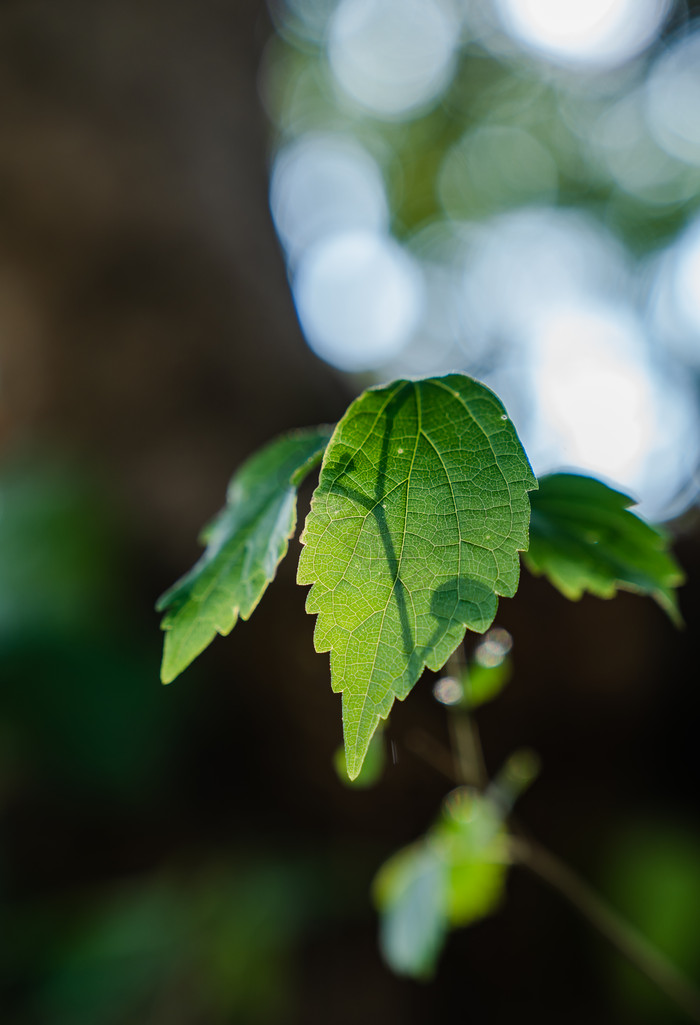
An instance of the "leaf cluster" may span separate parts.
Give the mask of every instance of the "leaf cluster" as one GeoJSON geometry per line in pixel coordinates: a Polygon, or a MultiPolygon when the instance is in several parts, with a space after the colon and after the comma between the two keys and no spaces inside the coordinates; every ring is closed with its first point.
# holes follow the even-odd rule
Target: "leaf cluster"
{"type": "Polygon", "coordinates": [[[431,977],[448,933],[453,928],[469,925],[497,910],[503,898],[509,860],[507,834],[498,807],[490,800],[463,786],[449,793],[437,821],[421,839],[397,852],[382,866],[374,881],[374,899],[380,914],[380,945],[385,961],[398,973],[424,979],[431,977]]]}
{"type": "MultiPolygon", "coordinates": [[[[310,586],[306,611],[316,615],[315,650],[330,653],[332,689],[343,696],[344,759],[349,778],[357,778],[378,724],[387,717],[395,699],[404,699],[425,669],[439,670],[462,641],[467,629],[483,634],[493,622],[500,596],[512,597],[518,588],[521,551],[530,570],[544,575],[569,598],[578,599],[585,591],[608,599],[621,587],[651,595],[676,622],[679,618],[675,589],[684,577],[668,549],[668,537],[628,511],[633,500],[594,479],[561,473],[537,481],[509,417],[494,392],[463,374],[414,381],[401,380],[362,393],[336,426],[293,432],[274,441],[245,463],[230,482],[226,506],[201,536],[206,548],[198,563],[158,601],[165,637],[162,680],[170,683],[219,634],[229,634],[239,617],[247,620],[273,578],[295,530],[298,486],[322,458],[319,480],[303,532],[297,582],[310,586]]],[[[472,704],[477,704],[480,686],[486,700],[505,683],[507,669],[491,674],[474,671],[472,704]]],[[[436,876],[434,853],[421,855],[420,886],[433,886],[436,876]]]]}

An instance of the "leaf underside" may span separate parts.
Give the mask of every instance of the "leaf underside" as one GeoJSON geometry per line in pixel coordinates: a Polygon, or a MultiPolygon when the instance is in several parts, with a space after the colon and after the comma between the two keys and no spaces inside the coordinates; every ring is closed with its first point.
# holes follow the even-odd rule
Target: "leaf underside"
{"type": "Polygon", "coordinates": [[[165,612],[161,626],[166,631],[161,676],[163,683],[171,682],[208,646],[217,634],[227,635],[239,618],[248,619],[275,574],[295,528],[297,489],[306,474],[319,462],[332,431],[331,427],[319,427],[288,434],[272,442],[245,463],[233,477],[229,486],[226,506],[203,532],[202,539],[208,546],[196,565],[159,599],[156,609],[165,612]]]}
{"type": "Polygon", "coordinates": [[[404,699],[426,666],[437,671],[462,640],[467,627],[482,633],[495,617],[499,595],[512,596],[518,587],[519,552],[528,547],[529,490],[538,487],[526,456],[500,401],[483,385],[457,374],[415,382],[401,381],[366,392],[354,402],[336,428],[325,454],[319,482],[302,536],[303,548],[298,575],[299,584],[312,584],[306,611],[318,614],[314,640],[318,651],[331,651],[332,689],[343,694],[343,719],[347,767],[351,779],[357,775],[378,721],[388,715],[395,698],[404,699]]]}
{"type": "Polygon", "coordinates": [[[533,496],[529,550],[524,561],[532,572],[545,575],[568,599],[577,600],[587,591],[601,598],[612,598],[620,588],[651,595],[677,625],[681,621],[675,590],[683,581],[683,573],[669,551],[666,535],[628,511],[634,500],[592,478],[570,474],[554,474],[540,479],[540,490],[533,496]]]}

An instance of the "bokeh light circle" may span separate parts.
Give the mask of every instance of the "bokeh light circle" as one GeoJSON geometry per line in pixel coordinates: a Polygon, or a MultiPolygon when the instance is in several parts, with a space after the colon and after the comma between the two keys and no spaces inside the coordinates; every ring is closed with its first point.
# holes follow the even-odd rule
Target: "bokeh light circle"
{"type": "Polygon", "coordinates": [[[535,52],[558,63],[594,66],[613,66],[621,63],[640,52],[654,40],[670,7],[668,0],[494,0],[496,9],[506,31],[520,43],[535,52]]]}
{"type": "Polygon", "coordinates": [[[700,217],[696,217],[667,249],[655,257],[650,272],[651,286],[649,293],[649,318],[654,330],[670,352],[689,367],[700,370],[700,217]]]}
{"type": "Polygon", "coordinates": [[[328,55],[332,71],[344,92],[363,107],[381,117],[402,118],[414,115],[417,109],[429,106],[446,87],[454,68],[456,47],[459,41],[459,26],[450,8],[438,0],[341,0],[329,25],[328,55]]]}
{"type": "Polygon", "coordinates": [[[388,225],[389,211],[381,172],[376,162],[362,146],[350,138],[335,134],[309,133],[282,149],[275,159],[270,184],[270,205],[277,232],[292,263],[307,247],[324,236],[346,229],[362,228],[384,230],[388,225]]]}
{"type": "Polygon", "coordinates": [[[423,284],[419,267],[390,236],[368,231],[351,231],[333,235],[313,245],[300,261],[293,283],[293,291],[301,324],[309,345],[323,359],[342,370],[358,372],[377,368],[396,356],[409,339],[420,319],[423,306],[423,284]]]}
{"type": "Polygon", "coordinates": [[[676,244],[674,295],[680,314],[689,330],[694,336],[696,347],[700,350],[700,218],[697,218],[683,233],[676,244]]]}
{"type": "Polygon", "coordinates": [[[590,304],[554,307],[532,327],[531,387],[534,400],[534,415],[522,436],[537,474],[568,467],[601,476],[639,500],[639,512],[654,521],[680,513],[697,489],[694,478],[700,457],[700,423],[696,398],[687,376],[653,359],[642,321],[625,305],[598,306],[590,304]]]}
{"type": "Polygon", "coordinates": [[[607,106],[597,119],[591,134],[591,142],[610,174],[623,190],[645,202],[656,205],[677,204],[692,197],[697,192],[698,184],[697,174],[684,163],[673,157],[651,132],[646,111],[646,97],[644,88],[637,88],[626,93],[614,103],[607,106]]]}
{"type": "Polygon", "coordinates": [[[647,114],[651,131],[658,143],[672,156],[700,167],[700,30],[695,32],[674,45],[656,61],[647,83],[647,114]]]}

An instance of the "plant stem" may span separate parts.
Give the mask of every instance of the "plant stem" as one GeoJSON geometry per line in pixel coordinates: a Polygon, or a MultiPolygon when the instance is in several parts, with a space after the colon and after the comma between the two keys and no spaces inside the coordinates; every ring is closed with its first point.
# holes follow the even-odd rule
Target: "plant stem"
{"type": "Polygon", "coordinates": [[[563,896],[640,971],[646,976],[695,1022],[700,1023],[700,992],[669,960],[630,925],[621,918],[567,865],[537,842],[530,839],[512,838],[512,851],[514,860],[526,867],[563,896]]]}
{"type": "MultiPolygon", "coordinates": [[[[453,706],[449,708],[448,723],[451,744],[455,761],[456,775],[464,785],[476,786],[481,791],[487,786],[488,779],[478,727],[466,707],[453,706]]],[[[458,648],[448,659],[447,667],[462,687],[467,669],[467,665],[462,648],[458,648]]]]}
{"type": "Polygon", "coordinates": [[[478,731],[470,715],[462,710],[454,708],[448,718],[448,726],[457,766],[457,775],[463,784],[475,786],[480,790],[484,789],[488,780],[478,731]]]}
{"type": "MultiPolygon", "coordinates": [[[[642,973],[693,1021],[700,1025],[700,991],[658,950],[630,924],[620,916],[582,879],[565,863],[533,839],[510,835],[511,853],[514,861],[524,866],[557,891],[642,973]]],[[[460,708],[452,708],[448,721],[457,773],[462,784],[477,785],[483,793],[488,782],[478,728],[473,719],[460,708]]],[[[488,786],[494,790],[493,798],[499,803],[499,785],[496,781],[488,786]]],[[[504,815],[508,815],[513,798],[503,806],[504,815]]]]}

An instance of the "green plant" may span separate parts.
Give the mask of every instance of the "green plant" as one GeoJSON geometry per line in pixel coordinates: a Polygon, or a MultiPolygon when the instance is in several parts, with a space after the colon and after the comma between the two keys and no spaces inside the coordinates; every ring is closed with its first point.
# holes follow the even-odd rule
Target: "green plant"
{"type": "Polygon", "coordinates": [[[201,535],[206,548],[200,560],[158,603],[165,635],[162,681],[171,682],[214,638],[250,616],[273,577],[295,530],[297,487],[322,459],[319,480],[303,532],[298,582],[310,586],[306,610],[317,615],[314,643],[318,652],[330,652],[332,688],[343,695],[344,765],[350,780],[369,782],[377,772],[376,730],[397,699],[404,700],[426,666],[437,672],[451,659],[451,675],[437,684],[437,697],[451,709],[456,755],[455,784],[439,817],[423,839],[394,856],[379,873],[374,893],[382,915],[382,947],[394,969],[418,976],[431,974],[447,931],[492,912],[500,900],[509,863],[523,862],[562,891],[699,1021],[700,1002],[687,983],[657,954],[619,923],[571,873],[508,823],[513,802],[536,775],[536,758],[527,752],[516,752],[493,781],[486,780],[472,711],[496,695],[509,677],[506,641],[497,630],[488,635],[470,666],[457,653],[467,629],[483,635],[492,625],[500,596],[512,597],[518,588],[521,552],[531,571],[544,575],[571,600],[586,591],[609,598],[621,587],[652,596],[676,623],[680,619],[674,590],[684,577],[668,549],[668,537],[628,511],[632,501],[597,480],[560,473],[537,481],[506,411],[492,391],[463,374],[419,380],[400,381],[362,393],[335,427],[314,428],[283,436],[252,457],[231,479],[226,507],[201,535]]]}

